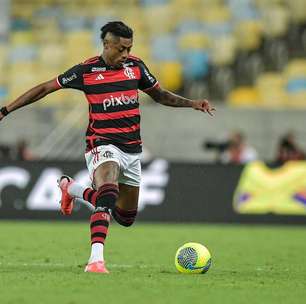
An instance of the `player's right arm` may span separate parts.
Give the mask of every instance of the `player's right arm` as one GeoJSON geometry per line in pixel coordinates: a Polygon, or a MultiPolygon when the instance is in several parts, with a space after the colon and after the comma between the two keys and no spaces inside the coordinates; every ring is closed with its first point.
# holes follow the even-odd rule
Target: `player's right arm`
{"type": "Polygon", "coordinates": [[[0,122],[3,118],[3,117],[15,110],[27,105],[35,102],[41,99],[47,95],[62,88],[69,88],[73,89],[82,90],[83,88],[83,68],[81,64],[79,64],[74,66],[62,74],[61,74],[56,78],[46,82],[42,83],[35,87],[34,87],[19,97],[11,103],[4,107],[0,109],[0,122]]]}
{"type": "Polygon", "coordinates": [[[3,117],[12,112],[20,108],[35,102],[41,99],[47,95],[51,93],[60,89],[61,87],[57,84],[57,79],[54,79],[40,84],[32,88],[19,97],[11,103],[4,107],[0,109],[0,122],[3,118],[3,117]]]}

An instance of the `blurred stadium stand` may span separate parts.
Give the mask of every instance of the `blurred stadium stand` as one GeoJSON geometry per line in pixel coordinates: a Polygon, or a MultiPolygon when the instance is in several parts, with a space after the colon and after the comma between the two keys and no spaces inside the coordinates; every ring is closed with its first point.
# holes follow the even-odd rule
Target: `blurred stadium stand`
{"type": "MultiPolygon", "coordinates": [[[[306,108],[306,0],[300,0],[121,0],[105,1],[95,0],[1,0],[0,8],[0,105],[16,97],[32,86],[55,77],[70,67],[101,52],[101,43],[99,37],[99,28],[109,20],[122,20],[135,29],[135,45],[132,53],[145,61],[164,87],[193,98],[206,97],[225,106],[252,109],[285,109],[291,110],[306,108]]],[[[17,127],[24,136],[29,136],[35,152],[40,156],[59,157],[66,153],[66,158],[80,157],[83,148],[82,135],[87,122],[86,104],[78,92],[64,91],[52,94],[34,107],[30,107],[16,117],[27,115],[26,130],[22,118],[17,127]]],[[[6,142],[12,140],[12,135],[3,132],[0,141],[6,142]]],[[[267,155],[266,150],[259,148],[263,155],[267,155]]],[[[9,120],[3,126],[12,127],[9,120]]],[[[303,129],[303,125],[297,128],[298,132],[303,129]]]]}

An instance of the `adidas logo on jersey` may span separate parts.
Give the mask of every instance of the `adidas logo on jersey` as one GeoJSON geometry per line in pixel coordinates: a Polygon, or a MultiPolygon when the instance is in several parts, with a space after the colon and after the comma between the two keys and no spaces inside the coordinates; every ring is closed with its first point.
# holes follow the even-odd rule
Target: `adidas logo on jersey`
{"type": "Polygon", "coordinates": [[[104,78],[102,74],[100,74],[94,79],[97,80],[103,80],[104,78]]]}

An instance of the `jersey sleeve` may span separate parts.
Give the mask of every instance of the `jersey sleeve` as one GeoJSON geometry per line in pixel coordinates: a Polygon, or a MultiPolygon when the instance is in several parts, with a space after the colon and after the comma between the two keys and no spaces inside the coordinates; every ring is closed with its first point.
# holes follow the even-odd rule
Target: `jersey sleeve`
{"type": "Polygon", "coordinates": [[[141,76],[139,83],[139,89],[145,92],[148,91],[154,87],[158,86],[159,85],[157,80],[154,75],[150,72],[146,65],[142,62],[140,62],[139,65],[141,76]]]}
{"type": "Polygon", "coordinates": [[[79,90],[83,90],[83,85],[84,87],[83,80],[83,70],[81,65],[79,64],[80,65],[76,65],[57,77],[57,84],[62,88],[70,88],[79,90]]]}

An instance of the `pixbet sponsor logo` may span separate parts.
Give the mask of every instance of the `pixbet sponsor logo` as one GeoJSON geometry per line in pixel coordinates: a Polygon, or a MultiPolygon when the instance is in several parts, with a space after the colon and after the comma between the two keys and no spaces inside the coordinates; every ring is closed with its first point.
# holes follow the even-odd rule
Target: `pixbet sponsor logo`
{"type": "Polygon", "coordinates": [[[138,97],[136,94],[131,96],[126,96],[122,94],[118,97],[115,97],[111,95],[110,94],[110,98],[107,98],[102,101],[103,103],[103,107],[105,111],[110,107],[114,107],[131,104],[134,104],[138,102],[138,97]]]}

